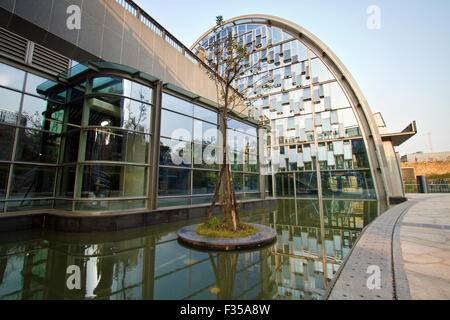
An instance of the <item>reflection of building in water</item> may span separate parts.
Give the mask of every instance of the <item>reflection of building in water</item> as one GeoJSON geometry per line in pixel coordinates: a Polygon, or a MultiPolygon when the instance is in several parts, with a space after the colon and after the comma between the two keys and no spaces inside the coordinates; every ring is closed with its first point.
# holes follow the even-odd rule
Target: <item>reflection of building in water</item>
{"type": "Polygon", "coordinates": [[[113,236],[102,234],[79,236],[72,239],[49,234],[35,240],[25,241],[9,246],[0,246],[0,299],[191,299],[195,300],[212,299],[321,299],[335,273],[355,242],[363,226],[367,224],[368,219],[376,214],[377,207],[375,202],[330,201],[323,204],[326,210],[322,224],[319,201],[312,200],[280,201],[279,209],[271,213],[260,213],[242,217],[246,220],[273,226],[278,234],[278,243],[271,247],[251,252],[225,253],[206,253],[184,248],[178,243],[176,232],[179,226],[169,227],[163,231],[160,226],[150,229],[143,229],[120,232],[113,236]],[[65,270],[72,264],[81,268],[81,290],[69,290],[66,285],[68,275],[65,270]]]}
{"type": "Polygon", "coordinates": [[[284,210],[279,210],[273,214],[273,220],[270,225],[277,230],[278,238],[277,245],[272,250],[270,265],[275,275],[278,299],[321,299],[326,291],[335,274],[355,243],[363,227],[377,215],[377,202],[331,201],[325,201],[323,206],[326,210],[323,227],[318,227],[320,223],[320,207],[318,200],[303,200],[301,201],[284,201],[279,205],[284,207],[284,210]]]}

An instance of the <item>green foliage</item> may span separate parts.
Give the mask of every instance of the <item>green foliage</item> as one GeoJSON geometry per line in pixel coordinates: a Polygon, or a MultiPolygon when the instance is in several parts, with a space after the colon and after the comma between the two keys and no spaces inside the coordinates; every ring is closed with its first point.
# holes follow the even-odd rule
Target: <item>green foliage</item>
{"type": "Polygon", "coordinates": [[[428,179],[431,180],[446,179],[450,179],[450,173],[445,173],[447,174],[442,174],[438,175],[440,174],[432,175],[428,176],[428,179]]]}
{"type": "Polygon", "coordinates": [[[259,233],[259,229],[258,229],[252,225],[242,223],[238,223],[236,233],[233,229],[233,225],[231,221],[220,221],[215,217],[207,222],[199,226],[196,230],[197,234],[207,237],[216,238],[242,238],[252,236],[259,233]]]}
{"type": "Polygon", "coordinates": [[[208,229],[209,228],[213,229],[216,228],[219,224],[220,222],[219,221],[216,217],[213,217],[212,219],[207,222],[208,229]]]}

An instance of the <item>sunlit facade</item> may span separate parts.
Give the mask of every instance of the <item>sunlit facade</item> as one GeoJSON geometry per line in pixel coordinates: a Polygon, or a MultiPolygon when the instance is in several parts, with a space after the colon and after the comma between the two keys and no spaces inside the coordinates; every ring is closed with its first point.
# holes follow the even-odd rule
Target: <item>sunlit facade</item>
{"type": "MultiPolygon", "coordinates": [[[[135,75],[137,70],[117,64],[101,62],[93,62],[78,65],[59,75],[59,81],[53,81],[0,62],[0,94],[2,108],[0,122],[0,192],[0,210],[7,213],[51,209],[79,212],[109,212],[204,204],[211,202],[219,174],[219,165],[201,159],[206,147],[217,148],[218,122],[218,110],[200,102],[194,103],[188,98],[167,89],[156,88],[157,79],[145,74],[135,75]],[[155,108],[156,99],[155,92],[160,92],[159,105],[155,108]],[[174,137],[180,130],[183,135],[174,137]]],[[[257,159],[257,148],[242,148],[234,151],[244,162],[234,169],[237,198],[260,199],[259,182],[260,178],[258,166],[245,161],[252,153],[257,159]]],[[[230,117],[230,135],[257,145],[257,127],[230,117]]]]}
{"type": "MultiPolygon", "coordinates": [[[[267,181],[266,190],[268,194],[279,198],[308,196],[329,198],[376,199],[383,193],[380,189],[378,196],[367,148],[368,144],[361,125],[361,120],[355,111],[359,107],[351,102],[343,87],[341,82],[318,55],[317,47],[312,46],[307,36],[302,36],[300,28],[294,35],[293,30],[283,23],[281,18],[259,16],[246,16],[226,21],[222,39],[231,33],[242,46],[246,47],[249,55],[244,64],[244,73],[234,82],[234,87],[248,98],[250,116],[270,127],[272,131],[267,138],[265,154],[269,161],[266,167],[267,181]]],[[[214,36],[211,29],[192,48],[199,56],[212,59],[214,36]]]]}
{"type": "MultiPolygon", "coordinates": [[[[32,9],[19,0],[15,5],[23,11],[0,6],[1,13],[11,17],[0,24],[0,44],[0,56],[0,213],[56,209],[77,212],[117,212],[127,210],[154,210],[161,208],[198,205],[211,203],[219,175],[220,109],[215,85],[205,71],[205,58],[211,56],[211,29],[190,50],[131,1],[97,2],[91,14],[105,15],[105,23],[93,34],[87,26],[81,27],[77,41],[73,37],[73,30],[61,30],[55,22],[48,31],[29,34],[30,24],[42,24],[33,18],[32,9]],[[96,41],[79,41],[88,36],[96,37],[102,48],[90,46],[96,41]],[[46,42],[40,37],[52,33],[60,35],[46,42]],[[115,30],[123,39],[119,43],[110,30],[115,30]],[[124,31],[127,24],[140,32],[124,31]],[[20,17],[23,24],[11,23],[20,17]]],[[[227,27],[249,51],[245,73],[233,84],[236,89],[245,92],[247,105],[230,115],[228,132],[231,168],[238,201],[271,198],[296,198],[343,199],[380,201],[385,209],[393,196],[404,197],[394,146],[404,141],[404,137],[380,134],[381,116],[375,118],[356,83],[337,57],[318,39],[302,28],[282,19],[266,16],[233,18],[225,23],[227,27]]],[[[50,6],[52,1],[42,1],[41,6],[50,6]]]]}
{"type": "Polygon", "coordinates": [[[205,71],[205,58],[210,56],[210,29],[189,50],[131,0],[91,0],[83,2],[83,16],[81,30],[67,30],[63,17],[68,9],[52,0],[30,1],[0,2],[0,170],[0,299],[294,299],[323,299],[339,268],[350,253],[362,230],[387,208],[392,197],[404,197],[394,148],[416,132],[414,123],[402,133],[389,135],[381,115],[373,115],[361,91],[341,62],[321,41],[302,28],[280,18],[265,16],[246,16],[227,21],[226,25],[250,53],[246,66],[251,69],[233,84],[236,89],[245,92],[248,104],[228,115],[228,137],[232,175],[237,199],[259,204],[262,210],[241,211],[241,220],[273,227],[277,234],[277,242],[269,247],[243,252],[203,252],[181,246],[176,233],[181,225],[162,223],[202,218],[213,198],[220,172],[221,107],[218,103],[215,84],[205,71]],[[80,266],[82,289],[70,290],[66,287],[69,266],[80,266]],[[52,13],[49,19],[36,19],[36,9],[52,13]],[[20,241],[2,232],[20,229],[20,241]],[[25,231],[30,229],[56,229],[62,233],[25,231]],[[73,235],[66,230],[82,233],[88,230],[94,233],[73,235]]]}

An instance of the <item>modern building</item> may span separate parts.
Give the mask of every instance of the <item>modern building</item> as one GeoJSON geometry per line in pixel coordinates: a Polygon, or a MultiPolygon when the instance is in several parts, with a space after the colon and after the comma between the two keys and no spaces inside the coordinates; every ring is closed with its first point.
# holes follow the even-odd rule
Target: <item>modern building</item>
{"type": "MultiPolygon", "coordinates": [[[[189,50],[131,0],[86,0],[77,17],[77,6],[68,1],[43,0],[39,1],[12,0],[0,3],[0,212],[7,213],[50,209],[77,212],[105,212],[131,210],[152,210],[163,207],[199,205],[211,202],[219,172],[218,165],[203,158],[207,150],[217,150],[220,106],[216,102],[216,87],[205,71],[211,30],[207,31],[189,50]],[[70,25],[70,21],[79,19],[80,25],[70,25]]],[[[232,170],[238,197],[246,199],[305,197],[378,200],[386,207],[392,198],[404,198],[400,170],[394,148],[417,132],[414,123],[401,134],[390,134],[382,130],[385,126],[371,110],[359,87],[345,67],[327,46],[308,31],[290,22],[275,17],[254,15],[228,20],[227,27],[249,48],[249,59],[259,70],[256,76],[243,75],[235,84],[237,89],[243,86],[255,88],[247,97],[250,107],[243,106],[231,115],[229,121],[231,141],[246,141],[232,146],[234,160],[232,170]],[[256,145],[264,139],[257,129],[267,125],[273,129],[261,155],[256,145]],[[259,166],[257,160],[265,156],[271,161],[269,166],[259,166]]]]}
{"type": "MultiPolygon", "coordinates": [[[[263,15],[252,15],[234,18],[225,22],[225,31],[221,36],[225,37],[230,33],[238,38],[239,43],[247,47],[249,54],[246,71],[235,83],[235,88],[245,93],[250,105],[250,117],[269,125],[273,129],[267,144],[266,155],[272,160],[268,167],[270,192],[277,197],[314,196],[321,198],[345,197],[357,199],[384,199],[387,203],[394,198],[404,198],[400,168],[394,148],[416,134],[415,122],[400,133],[390,135],[380,114],[373,115],[367,102],[357,84],[343,64],[329,48],[310,32],[293,23],[276,17],[263,15]]],[[[211,58],[213,53],[214,27],[203,34],[191,49],[201,57],[211,58]]]]}

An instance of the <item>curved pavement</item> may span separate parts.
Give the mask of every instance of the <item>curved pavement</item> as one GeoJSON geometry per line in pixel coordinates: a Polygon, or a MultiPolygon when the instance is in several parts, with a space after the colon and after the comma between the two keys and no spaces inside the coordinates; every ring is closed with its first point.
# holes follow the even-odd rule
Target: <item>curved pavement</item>
{"type": "Polygon", "coordinates": [[[419,300],[450,299],[450,195],[440,194],[418,195],[408,195],[409,201],[392,208],[380,216],[364,230],[360,238],[338,273],[329,289],[327,298],[331,300],[419,300]]]}

